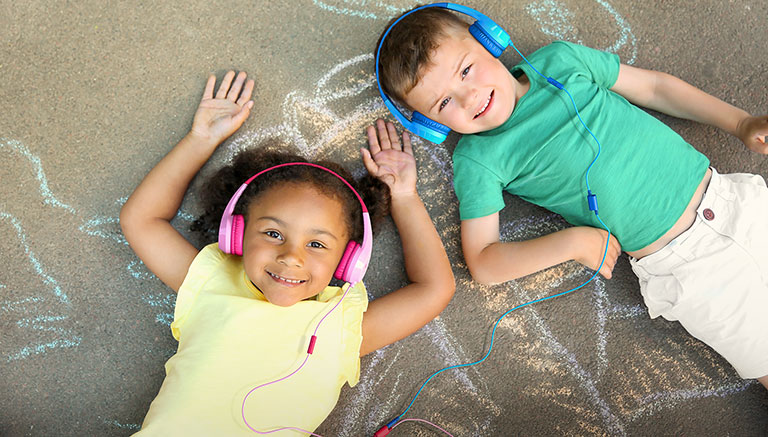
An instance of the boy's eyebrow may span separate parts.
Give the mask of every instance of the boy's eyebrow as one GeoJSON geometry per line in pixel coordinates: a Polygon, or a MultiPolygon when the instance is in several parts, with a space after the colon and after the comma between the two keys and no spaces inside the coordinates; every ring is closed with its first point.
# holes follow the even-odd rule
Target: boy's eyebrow
{"type": "MultiPolygon", "coordinates": [[[[452,76],[455,76],[459,71],[469,53],[465,52],[462,56],[458,58],[458,61],[454,69],[452,76]]],[[[439,104],[442,98],[441,96],[440,97],[439,95],[430,107],[430,111],[431,113],[435,106],[439,104]]]]}
{"type": "MultiPolygon", "coordinates": [[[[339,239],[331,232],[321,228],[313,228],[309,230],[311,234],[316,235],[326,235],[335,240],[339,239]]],[[[286,222],[275,217],[269,216],[264,216],[256,219],[256,221],[265,220],[272,221],[279,225],[279,226],[286,227],[288,226],[286,222]]]]}

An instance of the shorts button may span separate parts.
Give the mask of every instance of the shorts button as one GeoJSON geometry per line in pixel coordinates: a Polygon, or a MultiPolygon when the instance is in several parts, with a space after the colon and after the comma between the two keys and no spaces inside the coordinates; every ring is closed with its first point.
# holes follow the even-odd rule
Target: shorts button
{"type": "Polygon", "coordinates": [[[706,220],[710,221],[714,219],[715,215],[713,211],[711,209],[707,208],[703,210],[703,215],[706,220]]]}

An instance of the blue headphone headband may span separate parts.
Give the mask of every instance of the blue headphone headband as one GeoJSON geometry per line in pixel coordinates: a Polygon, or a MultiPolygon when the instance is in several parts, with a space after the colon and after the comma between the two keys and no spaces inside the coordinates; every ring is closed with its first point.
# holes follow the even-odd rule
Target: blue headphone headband
{"type": "Polygon", "coordinates": [[[402,19],[415,12],[423,9],[435,7],[447,9],[467,15],[477,20],[469,28],[470,34],[494,56],[498,58],[510,42],[510,37],[506,31],[485,15],[471,8],[453,3],[441,2],[421,6],[405,13],[386,29],[376,50],[375,67],[376,80],[379,91],[385,105],[396,119],[408,130],[422,138],[437,144],[442,143],[450,132],[450,128],[434,121],[414,110],[411,120],[407,119],[396,107],[389,97],[383,91],[379,77],[379,58],[382,45],[390,32],[402,19]]]}

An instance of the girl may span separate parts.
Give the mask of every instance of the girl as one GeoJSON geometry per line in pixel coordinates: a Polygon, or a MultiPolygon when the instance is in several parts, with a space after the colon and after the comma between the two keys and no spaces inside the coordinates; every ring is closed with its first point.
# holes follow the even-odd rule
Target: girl
{"type": "MultiPolygon", "coordinates": [[[[367,131],[370,150],[360,150],[368,172],[384,183],[390,198],[375,202],[377,189],[370,183],[363,193],[374,215],[390,202],[391,214],[401,236],[409,285],[369,303],[362,283],[328,286],[338,266],[346,264],[348,241],[370,240],[370,230],[363,230],[362,201],[345,181],[355,184],[338,165],[324,163],[322,169],[305,163],[270,169],[249,183],[233,212],[244,215],[244,230],[239,241],[227,234],[218,241],[231,255],[212,244],[199,251],[170,225],[190,182],[221,142],[237,130],[249,115],[254,81],[231,71],[226,74],[214,97],[215,77],[209,77],[190,132],[148,174],[125,203],[119,218],[125,237],[144,264],[178,294],[171,331],[179,343],[177,352],[166,364],[166,378],[145,419],[139,435],[229,435],[263,433],[283,429],[313,431],[331,411],[345,382],[354,387],[359,377],[359,357],[409,335],[435,317],[446,306],[454,293],[454,280],[446,253],[416,190],[416,169],[408,134],[403,134],[402,147],[392,124],[379,121],[367,131]]],[[[215,175],[204,200],[212,204],[196,223],[197,229],[210,229],[212,216],[221,217],[224,203],[246,179],[267,168],[303,159],[280,153],[247,152],[215,175]]]]}

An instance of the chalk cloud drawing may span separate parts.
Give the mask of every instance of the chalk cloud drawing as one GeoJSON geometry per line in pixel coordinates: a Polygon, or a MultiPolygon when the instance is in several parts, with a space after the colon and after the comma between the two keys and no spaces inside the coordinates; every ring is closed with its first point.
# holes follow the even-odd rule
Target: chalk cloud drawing
{"type": "Polygon", "coordinates": [[[321,9],[338,14],[368,19],[388,19],[408,9],[412,6],[412,2],[406,1],[359,0],[313,0],[314,4],[321,9]]]}
{"type": "MultiPolygon", "coordinates": [[[[539,25],[543,33],[556,39],[571,41],[584,45],[573,24],[576,15],[567,8],[567,3],[554,0],[538,0],[527,5],[526,10],[539,25]]],[[[637,40],[627,22],[613,7],[609,2],[602,0],[593,0],[602,7],[613,21],[618,29],[618,39],[606,47],[596,47],[615,54],[624,47],[629,51],[629,56],[623,62],[632,65],[637,59],[637,40]]]]}

